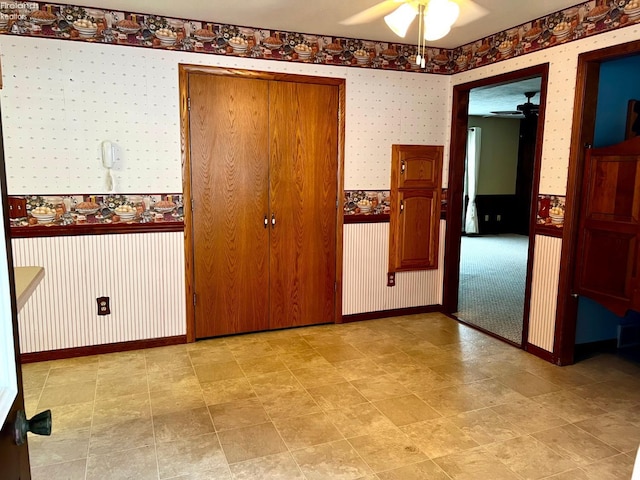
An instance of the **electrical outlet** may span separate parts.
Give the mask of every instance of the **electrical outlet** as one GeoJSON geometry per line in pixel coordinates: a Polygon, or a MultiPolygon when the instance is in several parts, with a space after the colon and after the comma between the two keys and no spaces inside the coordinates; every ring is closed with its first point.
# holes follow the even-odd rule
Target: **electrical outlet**
{"type": "Polygon", "coordinates": [[[109,297],[100,297],[95,300],[97,300],[98,310],[97,315],[102,316],[111,314],[110,309],[110,301],[109,297]]]}
{"type": "Polygon", "coordinates": [[[496,216],[496,221],[499,222],[501,221],[501,215],[499,214],[497,215],[496,216]]]}
{"type": "Polygon", "coordinates": [[[390,287],[394,287],[395,285],[395,272],[389,272],[388,275],[387,282],[387,286],[390,287]]]}

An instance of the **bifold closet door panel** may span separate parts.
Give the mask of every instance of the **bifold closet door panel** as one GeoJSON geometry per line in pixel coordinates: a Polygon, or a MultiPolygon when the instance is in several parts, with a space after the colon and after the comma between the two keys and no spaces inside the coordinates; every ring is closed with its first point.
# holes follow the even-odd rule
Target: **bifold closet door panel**
{"type": "Polygon", "coordinates": [[[275,224],[271,230],[271,305],[270,328],[276,328],[334,322],[336,255],[336,222],[338,135],[338,88],[334,86],[287,82],[271,82],[270,87],[270,188],[271,210],[275,224]]]}
{"type": "Polygon", "coordinates": [[[269,160],[268,81],[192,73],[189,77],[191,157],[193,217],[196,334],[197,338],[269,329],[269,231],[264,221],[269,210],[268,197],[269,160]]]}

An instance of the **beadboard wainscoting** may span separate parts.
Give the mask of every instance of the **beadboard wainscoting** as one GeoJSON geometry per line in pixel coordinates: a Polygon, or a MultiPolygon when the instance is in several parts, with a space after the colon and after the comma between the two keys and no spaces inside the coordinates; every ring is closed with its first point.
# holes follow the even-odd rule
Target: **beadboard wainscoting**
{"type": "Polygon", "coordinates": [[[446,221],[440,220],[440,235],[438,269],[396,273],[396,287],[386,286],[387,281],[389,246],[389,223],[374,223],[348,224],[344,226],[343,309],[343,315],[349,315],[422,306],[442,305],[443,286],[444,244],[446,221]]]}
{"type": "Polygon", "coordinates": [[[533,265],[529,322],[528,343],[549,352],[554,352],[554,343],[559,276],[562,242],[561,238],[539,235],[535,236],[535,253],[533,265]]]}
{"type": "Polygon", "coordinates": [[[186,331],[185,308],[184,245],[183,232],[33,238],[20,238],[12,241],[15,266],[44,266],[45,278],[19,315],[20,353],[29,353],[185,335],[186,331]],[[97,316],[97,297],[110,297],[111,314],[103,316],[97,316]]]}

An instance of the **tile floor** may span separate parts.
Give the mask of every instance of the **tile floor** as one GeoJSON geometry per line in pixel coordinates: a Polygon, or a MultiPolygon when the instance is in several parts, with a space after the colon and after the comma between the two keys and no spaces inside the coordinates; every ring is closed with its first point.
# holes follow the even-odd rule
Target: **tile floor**
{"type": "Polygon", "coordinates": [[[192,344],[24,365],[27,414],[51,408],[55,433],[50,437],[29,437],[33,479],[80,479],[234,479],[367,480],[458,479],[629,479],[640,438],[640,366],[611,355],[601,355],[569,367],[557,367],[469,328],[437,313],[340,325],[319,326],[209,340],[192,344]]]}

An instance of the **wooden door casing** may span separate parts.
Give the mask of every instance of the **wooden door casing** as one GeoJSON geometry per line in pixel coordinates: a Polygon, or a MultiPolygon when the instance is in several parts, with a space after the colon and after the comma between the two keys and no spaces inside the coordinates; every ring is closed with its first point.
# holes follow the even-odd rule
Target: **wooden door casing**
{"type": "Polygon", "coordinates": [[[636,138],[614,146],[596,149],[587,149],[583,182],[574,286],[576,293],[594,299],[621,317],[630,309],[640,310],[639,284],[638,279],[639,262],[638,249],[640,245],[640,138],[636,138]]]}
{"type": "Polygon", "coordinates": [[[189,78],[190,120],[191,193],[193,201],[193,263],[196,300],[195,311],[196,338],[200,338],[267,329],[269,306],[269,229],[265,228],[264,219],[269,214],[268,193],[268,93],[269,83],[263,80],[239,78],[202,74],[190,74],[189,78]]]}
{"type": "Polygon", "coordinates": [[[338,86],[290,82],[272,82],[270,86],[270,113],[269,120],[271,132],[270,157],[270,190],[271,210],[275,223],[271,229],[270,329],[333,322],[335,309],[337,177],[338,163],[338,86]]]}

